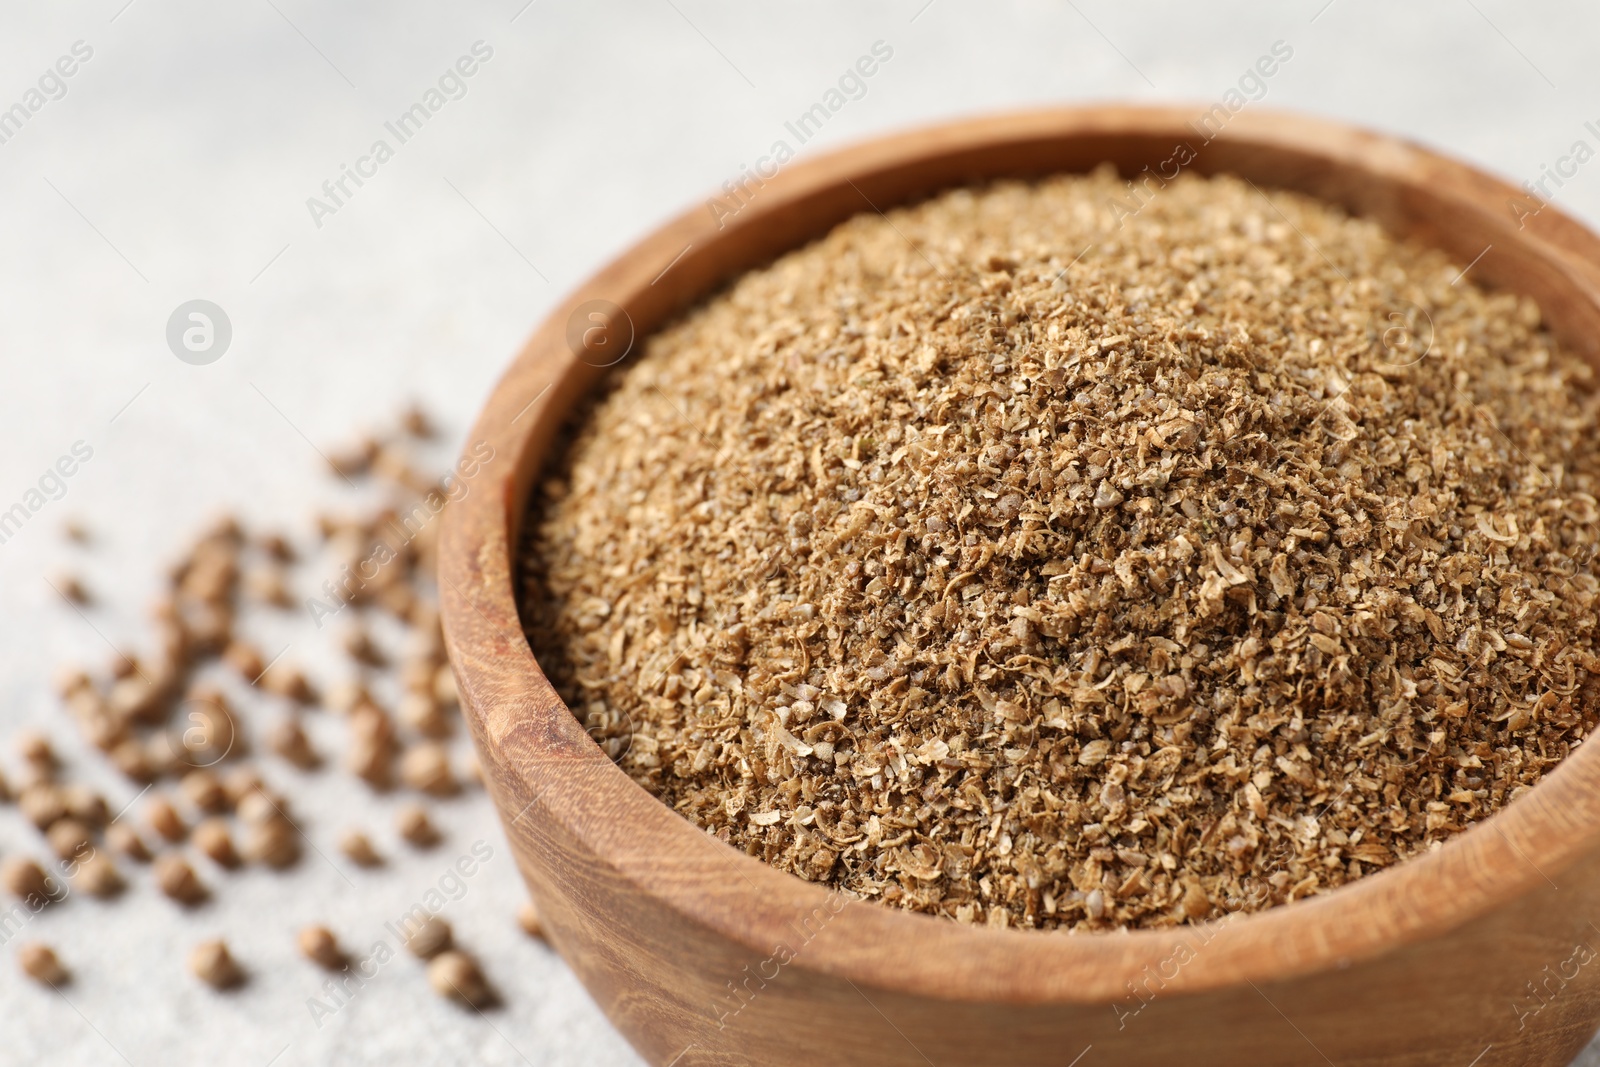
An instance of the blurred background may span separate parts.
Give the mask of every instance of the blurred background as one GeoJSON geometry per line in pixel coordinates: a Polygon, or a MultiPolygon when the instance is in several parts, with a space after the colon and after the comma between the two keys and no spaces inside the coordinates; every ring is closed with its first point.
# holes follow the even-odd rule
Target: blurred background
{"type": "MultiPolygon", "coordinates": [[[[423,465],[442,474],[490,386],[539,317],[587,274],[654,225],[705,200],[759,157],[864,54],[891,55],[798,151],[801,158],[885,131],[1008,108],[1095,101],[1194,102],[1197,114],[1241,87],[1251,107],[1300,109],[1404,135],[1520,182],[1541,180],[1561,210],[1600,221],[1600,165],[1554,182],[1546,174],[1582,140],[1600,149],[1599,8],[1570,2],[1302,0],[1274,4],[1015,0],[975,5],[948,0],[742,5],[693,0],[484,0],[315,3],[310,0],[87,0],[0,8],[0,116],[0,514],[22,502],[28,515],[0,535],[0,766],[17,762],[5,735],[31,725],[79,751],[50,681],[62,663],[103,668],[114,648],[139,645],[167,566],[202,524],[227,511],[310,544],[315,512],[355,505],[318,456],[420,400],[443,430],[423,465]],[[181,344],[189,314],[179,307],[202,299],[214,333],[181,344]],[[1269,80],[1240,80],[1276,44],[1292,53],[1269,80]],[[57,592],[64,574],[79,576],[94,600],[80,611],[57,592]],[[40,479],[76,447],[91,454],[65,479],[40,479]],[[422,128],[388,129],[416,104],[433,105],[422,128]],[[61,537],[69,518],[91,531],[87,547],[61,537]]],[[[12,943],[0,949],[0,1064],[340,1063],[630,1064],[638,1062],[554,954],[512,922],[523,889],[483,792],[436,806],[445,843],[425,854],[382,840],[395,859],[381,874],[350,874],[323,854],[348,821],[385,829],[396,805],[334,775],[271,768],[293,796],[315,853],[289,873],[241,871],[206,909],[182,914],[142,878],[117,902],[75,900],[41,914],[26,933],[54,944],[77,978],[58,994],[21,976],[12,943]],[[503,993],[503,1007],[481,1014],[439,1001],[412,959],[396,959],[331,1018],[308,1009],[326,977],[292,951],[293,929],[326,921],[362,949],[480,839],[493,853],[444,911],[503,993]],[[252,973],[248,987],[223,997],[199,986],[182,962],[193,940],[223,934],[252,973]]],[[[338,677],[336,633],[298,617],[274,634],[316,678],[338,677]]],[[[40,850],[38,835],[10,808],[0,807],[0,854],[40,850]]],[[[114,812],[139,789],[84,757],[80,775],[102,787],[114,812]]]]}

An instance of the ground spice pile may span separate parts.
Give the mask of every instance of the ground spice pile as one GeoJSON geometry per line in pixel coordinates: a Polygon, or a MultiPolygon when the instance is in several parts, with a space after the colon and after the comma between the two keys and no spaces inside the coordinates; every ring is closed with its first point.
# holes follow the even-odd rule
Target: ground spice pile
{"type": "Polygon", "coordinates": [[[867,213],[737,283],[657,336],[577,425],[564,462],[541,483],[525,555],[527,632],[557,688],[636,780],[694,823],[773,866],[883,902],[976,923],[1094,929],[1159,926],[1274,905],[1326,890],[1437,845],[1503,805],[1569,753],[1596,723],[1596,581],[1590,574],[1600,461],[1591,370],[1552,341],[1530,301],[1480,290],[1447,258],[1317,202],[1229,178],[1181,177],[1130,216],[1124,183],[1104,173],[956,191],[886,216],[867,213]]]}

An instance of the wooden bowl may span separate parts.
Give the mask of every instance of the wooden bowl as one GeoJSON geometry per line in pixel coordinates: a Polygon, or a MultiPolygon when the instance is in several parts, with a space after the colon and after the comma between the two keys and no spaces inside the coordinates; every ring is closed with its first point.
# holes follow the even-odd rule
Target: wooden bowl
{"type": "Polygon", "coordinates": [[[1532,295],[1564,343],[1600,361],[1600,241],[1581,225],[1496,179],[1397,139],[1303,117],[1246,110],[1209,141],[1188,124],[1202,109],[1107,106],[984,117],[894,136],[788,166],[730,215],[699,206],[662,226],[586,281],[540,326],[494,391],[469,440],[483,464],[444,524],[440,563],[444,626],[464,705],[508,839],[553,942],[612,1021],[651,1064],[868,1065],[1338,1064],[1473,1067],[1568,1063],[1600,1024],[1600,753],[1585,744],[1531,792],[1437,850],[1303,902],[1193,927],[1094,935],[978,928],[851,899],[767,866],[713,839],[651,797],[603,754],[541,674],[519,625],[513,566],[528,490],[562,422],[634,331],[641,338],[733,276],[821,235],[843,219],[978,179],[1087,170],[1107,159],[1131,177],[1189,148],[1188,170],[1237,173],[1262,186],[1303,190],[1447,251],[1479,280],[1532,295]]]}

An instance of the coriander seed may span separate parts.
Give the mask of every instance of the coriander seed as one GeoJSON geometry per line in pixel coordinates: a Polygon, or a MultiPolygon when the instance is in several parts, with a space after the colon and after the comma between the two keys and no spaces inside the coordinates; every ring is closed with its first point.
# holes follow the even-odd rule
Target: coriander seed
{"type": "Polygon", "coordinates": [[[212,814],[220,814],[228,810],[230,803],[227,791],[214,772],[205,768],[198,768],[187,773],[180,782],[180,788],[186,800],[201,812],[212,814]]]}
{"type": "Polygon", "coordinates": [[[202,941],[191,951],[188,962],[191,972],[207,984],[218,990],[229,989],[242,984],[244,977],[243,971],[231,954],[225,942],[219,939],[202,941]]]}
{"type": "Polygon", "coordinates": [[[410,788],[439,797],[454,795],[460,789],[450,769],[448,750],[436,742],[423,742],[412,746],[403,755],[400,762],[400,778],[410,788]]]}
{"type": "Polygon", "coordinates": [[[92,848],[92,834],[89,827],[75,819],[69,817],[58,820],[49,827],[46,836],[51,848],[59,859],[65,861],[92,848]]]}
{"type": "Polygon", "coordinates": [[[150,760],[143,745],[136,739],[130,737],[115,744],[109,755],[112,762],[120,772],[133,781],[141,783],[149,783],[154,776],[150,760]]]}
{"type": "Polygon", "coordinates": [[[493,1000],[492,991],[481,969],[473,958],[461,951],[451,950],[440,953],[429,962],[427,970],[430,985],[439,995],[457,1000],[474,1008],[484,1007],[493,1000]]]}
{"type": "Polygon", "coordinates": [[[531,901],[524,901],[519,907],[516,915],[518,924],[525,933],[532,937],[542,940],[546,939],[545,929],[537,906],[531,901]]]}
{"type": "Polygon", "coordinates": [[[423,807],[416,805],[407,805],[397,813],[395,825],[401,837],[418,848],[430,848],[437,844],[442,837],[423,807]]]}
{"type": "Polygon", "coordinates": [[[78,784],[71,784],[62,787],[59,795],[64,809],[68,816],[90,827],[97,828],[104,827],[110,820],[110,811],[104,796],[84,785],[78,784]]]}
{"type": "Polygon", "coordinates": [[[314,769],[320,762],[320,758],[313,748],[297,716],[292,714],[276,723],[269,736],[268,745],[273,751],[288,762],[304,770],[314,769]]]}
{"type": "Polygon", "coordinates": [[[30,785],[23,789],[18,798],[18,806],[22,814],[38,829],[45,830],[57,821],[65,817],[67,813],[65,799],[60,789],[52,783],[45,782],[30,785]]]}
{"type": "Polygon", "coordinates": [[[196,848],[220,866],[231,869],[240,865],[240,856],[234,845],[227,821],[220,817],[212,817],[204,820],[195,827],[192,836],[192,842],[196,848]]]}
{"type": "Polygon", "coordinates": [[[346,964],[347,956],[339,945],[336,937],[328,927],[321,925],[311,925],[301,929],[297,935],[297,945],[301,953],[309,959],[328,970],[339,970],[346,964]]]}
{"type": "Polygon", "coordinates": [[[105,833],[106,843],[113,851],[137,862],[149,862],[152,855],[147,845],[136,829],[127,823],[119,821],[107,826],[105,833]]]}
{"type": "Polygon", "coordinates": [[[34,860],[19,856],[9,856],[0,862],[0,880],[11,894],[26,902],[36,905],[55,900],[61,895],[61,885],[34,860]]]}
{"type": "Polygon", "coordinates": [[[397,710],[401,721],[410,728],[427,737],[437,739],[449,737],[454,723],[431,693],[409,691],[401,699],[397,710]]]}
{"type": "Polygon", "coordinates": [[[153,869],[157,885],[165,895],[181,904],[192,906],[199,904],[209,896],[209,890],[196,874],[188,862],[180,855],[169,853],[156,858],[153,869]]]}
{"type": "Polygon", "coordinates": [[[285,817],[274,817],[247,826],[243,847],[243,854],[250,862],[263,864],[276,869],[286,868],[296,863],[301,855],[299,836],[292,823],[285,817]]]}
{"type": "Polygon", "coordinates": [[[68,983],[70,975],[52,948],[40,942],[28,942],[19,947],[17,956],[20,967],[27,976],[43,984],[55,987],[68,983]]]}
{"type": "Polygon", "coordinates": [[[77,861],[75,870],[72,875],[72,884],[83,892],[93,897],[105,899],[115,896],[125,888],[126,883],[112,858],[104,852],[92,851],[77,861]]]}
{"type": "Polygon", "coordinates": [[[180,843],[188,833],[188,827],[170,800],[158,794],[151,797],[144,805],[144,812],[147,823],[154,832],[170,843],[180,843]]]}
{"type": "Polygon", "coordinates": [[[430,959],[453,946],[453,932],[448,922],[437,915],[431,915],[408,926],[405,943],[407,950],[420,959],[430,959]]]}
{"type": "Polygon", "coordinates": [[[340,837],[339,846],[342,853],[359,866],[369,868],[379,866],[384,862],[365,833],[353,829],[347,831],[340,837]]]}
{"type": "Polygon", "coordinates": [[[41,732],[30,730],[18,734],[15,742],[18,753],[27,762],[39,768],[49,770],[59,766],[59,761],[48,738],[41,732]]]}

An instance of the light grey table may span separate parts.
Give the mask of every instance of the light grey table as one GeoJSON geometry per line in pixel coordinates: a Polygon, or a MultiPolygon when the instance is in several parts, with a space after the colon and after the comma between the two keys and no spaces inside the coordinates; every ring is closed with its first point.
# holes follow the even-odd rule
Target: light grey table
{"type": "MultiPolygon", "coordinates": [[[[948,116],[1038,104],[1111,99],[1216,102],[1278,41],[1293,52],[1251,105],[1302,108],[1409,135],[1520,180],[1537,178],[1591,132],[1600,10],[1573,4],[1454,0],[1401,5],[1342,0],[1273,4],[954,3],[732,5],[689,0],[316,4],[303,0],[93,0],[75,5],[7,5],[0,12],[0,108],[22,105],[0,132],[0,511],[19,501],[54,461],[82,441],[93,456],[0,550],[0,733],[29,722],[69,736],[48,688],[53,663],[106,660],[105,641],[136,642],[163,563],[196,525],[223,507],[306,534],[309,510],[345,500],[312,451],[420,396],[459,435],[522,336],[562,292],[648,227],[739,175],[879,41],[893,54],[800,152],[948,116]],[[168,316],[192,298],[214,301],[232,324],[230,348],[209,366],[181,363],[166,344],[168,316]],[[85,622],[59,602],[45,576],[77,568],[103,599],[85,622]],[[65,547],[56,532],[67,515],[83,517],[99,537],[91,552],[65,547]],[[438,105],[420,129],[388,130],[417,103],[438,105]]],[[[558,959],[509,925],[521,887],[487,802],[480,792],[442,808],[450,839],[432,854],[403,852],[383,876],[351,872],[313,855],[290,875],[238,874],[215,905],[185,920],[145,885],[113,905],[76,900],[35,923],[79,972],[66,1000],[27,984],[0,948],[0,1063],[443,1063],[620,1064],[637,1062],[558,959]],[[394,960],[336,1016],[315,1021],[307,1007],[321,977],[290,953],[288,935],[300,922],[328,920],[360,947],[440,880],[447,864],[481,838],[494,853],[445,911],[506,993],[507,1008],[481,1018],[436,1000],[412,960],[394,960]],[[248,991],[220,998],[197,989],[180,964],[188,942],[225,932],[255,972],[248,991]]],[[[280,774],[294,785],[312,840],[326,853],[346,822],[385,826],[395,801],[375,802],[339,774],[280,774]]],[[[300,620],[263,631],[317,671],[332,670],[331,637],[300,620]]],[[[1600,218],[1600,164],[1551,189],[1562,208],[1600,218]]],[[[37,845],[12,809],[1,809],[0,853],[37,845]]],[[[134,791],[104,776],[116,800],[134,791]]]]}

